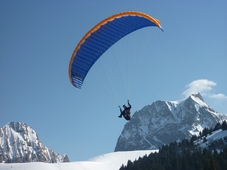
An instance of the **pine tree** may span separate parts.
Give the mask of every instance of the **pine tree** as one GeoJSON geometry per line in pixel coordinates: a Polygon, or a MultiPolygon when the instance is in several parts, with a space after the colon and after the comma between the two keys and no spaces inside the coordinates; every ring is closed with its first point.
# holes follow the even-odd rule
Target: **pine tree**
{"type": "Polygon", "coordinates": [[[214,128],[214,131],[221,129],[221,124],[219,123],[218,122],[214,128]]]}
{"type": "Polygon", "coordinates": [[[210,161],[210,163],[209,170],[219,170],[220,168],[217,162],[214,158],[215,157],[211,156],[210,161]]]}
{"type": "Polygon", "coordinates": [[[223,129],[221,130],[227,130],[227,122],[225,120],[222,124],[221,128],[223,129]]]}

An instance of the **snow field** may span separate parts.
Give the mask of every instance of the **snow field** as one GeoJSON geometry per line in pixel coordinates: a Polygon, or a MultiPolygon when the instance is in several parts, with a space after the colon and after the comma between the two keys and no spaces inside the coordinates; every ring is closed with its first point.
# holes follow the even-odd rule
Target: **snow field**
{"type": "Polygon", "coordinates": [[[118,170],[122,165],[123,163],[125,166],[130,159],[132,162],[136,160],[140,157],[142,157],[151,153],[158,152],[158,150],[142,150],[140,151],[133,151],[115,152],[102,155],[93,158],[86,161],[73,162],[67,163],[52,163],[54,164],[48,163],[35,162],[33,163],[13,163],[9,164],[3,163],[0,164],[0,169],[3,170],[23,170],[27,169],[38,170],[42,169],[43,170],[95,170],[118,170]]]}

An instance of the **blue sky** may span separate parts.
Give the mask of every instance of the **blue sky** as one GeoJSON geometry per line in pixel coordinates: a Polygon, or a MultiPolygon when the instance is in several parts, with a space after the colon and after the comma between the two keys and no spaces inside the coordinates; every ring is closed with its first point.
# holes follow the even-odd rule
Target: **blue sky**
{"type": "Polygon", "coordinates": [[[227,2],[223,0],[217,1],[181,1],[177,0],[171,1],[106,1],[102,0],[92,1],[10,1],[2,0],[0,4],[0,40],[0,112],[1,116],[0,127],[11,121],[17,121],[24,122],[34,129],[39,135],[40,140],[47,146],[59,153],[66,153],[71,161],[85,160],[98,155],[114,151],[117,140],[124,126],[126,121],[117,117],[119,113],[118,104],[122,105],[128,100],[125,94],[123,77],[116,66],[122,64],[113,59],[117,57],[127,56],[131,63],[137,65],[136,70],[132,64],[130,72],[134,77],[128,83],[134,85],[130,93],[130,100],[133,107],[132,113],[157,100],[180,100],[195,92],[200,92],[207,104],[220,113],[227,113],[227,82],[226,78],[227,68],[227,33],[227,17],[226,13],[227,2]],[[115,45],[104,54],[106,61],[97,62],[87,76],[81,90],[74,88],[70,83],[68,76],[68,65],[73,51],[77,44],[87,31],[100,21],[114,14],[126,11],[140,11],[160,20],[164,33],[157,28],[147,28],[139,31],[124,39],[115,45]],[[110,74],[105,76],[99,69],[107,66],[110,74]],[[113,94],[108,94],[111,90],[115,90],[113,94]],[[109,76],[112,80],[107,80],[109,76]]]}

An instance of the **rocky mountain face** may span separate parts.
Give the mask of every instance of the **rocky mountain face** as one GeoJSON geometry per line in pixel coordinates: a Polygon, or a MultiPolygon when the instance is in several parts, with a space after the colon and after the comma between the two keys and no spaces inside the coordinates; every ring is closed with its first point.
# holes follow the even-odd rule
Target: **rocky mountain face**
{"type": "Polygon", "coordinates": [[[135,112],[131,120],[125,125],[123,130],[121,134],[118,139],[115,149],[115,151],[123,151],[140,150],[157,149],[163,145],[174,141],[178,141],[184,139],[190,139],[192,135],[198,135],[205,127],[210,128],[215,126],[219,122],[221,123],[225,120],[227,120],[227,116],[219,114],[206,104],[201,96],[198,92],[197,94],[193,94],[184,100],[178,101],[157,101],[151,104],[144,107],[140,110],[135,112]]]}
{"type": "Polygon", "coordinates": [[[6,162],[7,163],[12,163],[33,162],[46,162],[50,163],[63,162],[69,162],[68,156],[64,154],[59,154],[55,153],[52,149],[45,147],[39,140],[38,136],[35,131],[24,123],[18,122],[11,122],[7,124],[2,128],[0,128],[0,163],[6,162]]]}

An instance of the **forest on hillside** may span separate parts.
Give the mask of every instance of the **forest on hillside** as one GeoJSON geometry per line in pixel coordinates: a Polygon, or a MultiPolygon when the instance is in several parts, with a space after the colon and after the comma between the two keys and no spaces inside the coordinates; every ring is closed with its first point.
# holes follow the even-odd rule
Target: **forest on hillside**
{"type": "Polygon", "coordinates": [[[185,139],[180,142],[173,142],[168,145],[165,145],[160,148],[158,153],[151,153],[149,156],[145,156],[133,162],[129,160],[126,166],[122,165],[121,170],[183,170],[227,170],[227,137],[214,141],[205,148],[202,148],[195,144],[194,144],[196,140],[202,140],[202,142],[206,142],[206,136],[210,134],[214,131],[221,129],[223,130],[227,130],[227,123],[223,122],[222,124],[219,123],[212,129],[205,128],[200,134],[199,136],[194,136],[189,140],[185,139]]]}

